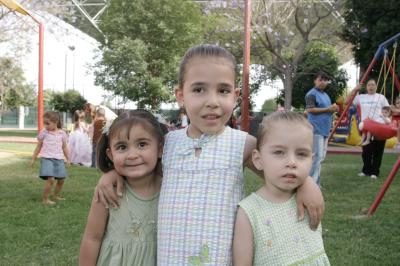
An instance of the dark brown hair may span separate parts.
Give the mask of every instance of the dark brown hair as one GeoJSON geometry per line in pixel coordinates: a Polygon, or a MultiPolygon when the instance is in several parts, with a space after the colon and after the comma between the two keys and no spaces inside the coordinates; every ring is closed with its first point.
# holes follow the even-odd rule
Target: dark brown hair
{"type": "Polygon", "coordinates": [[[390,116],[392,112],[391,113],[391,109],[390,106],[384,106],[383,108],[382,106],[382,111],[388,111],[389,113],[390,116]]]}
{"type": "Polygon", "coordinates": [[[60,116],[59,112],[55,111],[46,111],[43,116],[44,119],[48,119],[49,120],[53,123],[57,124],[57,128],[60,129],[62,128],[62,125],[60,116]]]}
{"type": "Polygon", "coordinates": [[[313,131],[313,127],[303,115],[295,112],[290,111],[286,111],[282,112],[283,111],[279,112],[275,112],[265,117],[264,118],[262,122],[260,123],[257,135],[257,149],[261,149],[260,148],[265,141],[269,131],[274,128],[273,127],[274,123],[281,122],[291,123],[305,126],[305,127],[310,129],[312,135],[313,131]]]}
{"type": "MultiPolygon", "coordinates": [[[[114,169],[113,162],[108,158],[107,153],[107,149],[110,148],[110,139],[118,135],[122,130],[126,129],[127,135],[128,140],[129,138],[129,132],[133,126],[140,125],[144,127],[149,133],[154,135],[158,140],[160,144],[164,144],[164,136],[167,132],[166,127],[163,127],[151,113],[145,110],[133,110],[122,113],[118,116],[112,123],[110,127],[107,132],[103,132],[97,145],[96,158],[97,163],[97,167],[103,172],[107,172],[114,169]]],[[[156,171],[160,173],[161,171],[161,160],[159,159],[156,167],[156,171]]]]}
{"type": "Polygon", "coordinates": [[[184,77],[187,69],[187,66],[191,59],[197,57],[218,57],[223,58],[229,61],[232,65],[232,70],[236,76],[236,61],[233,55],[229,52],[223,48],[216,45],[206,44],[200,44],[202,45],[195,46],[187,50],[180,64],[179,75],[179,89],[183,88],[184,81],[184,77]]]}

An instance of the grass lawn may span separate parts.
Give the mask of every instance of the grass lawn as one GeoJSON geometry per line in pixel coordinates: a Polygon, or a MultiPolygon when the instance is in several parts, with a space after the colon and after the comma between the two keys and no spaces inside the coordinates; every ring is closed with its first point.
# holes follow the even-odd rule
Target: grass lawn
{"type": "MultiPolygon", "coordinates": [[[[63,194],[67,200],[51,207],[42,205],[40,200],[44,182],[37,177],[38,165],[33,168],[28,166],[29,157],[17,156],[17,160],[0,164],[0,198],[0,265],[77,265],[80,241],[84,228],[93,190],[97,182],[99,174],[95,169],[74,166],[67,169],[69,176],[64,187],[63,194]]],[[[369,207],[385,178],[374,180],[357,176],[361,161],[360,156],[350,155],[329,155],[323,166],[322,180],[323,190],[326,203],[326,211],[323,223],[323,231],[326,250],[332,265],[399,265],[400,257],[399,245],[400,241],[400,215],[399,200],[400,192],[400,181],[398,176],[394,181],[373,218],[369,219],[356,219],[361,209],[369,207]]],[[[246,172],[246,188],[248,193],[255,190],[260,184],[260,179],[249,172],[246,172]]],[[[385,155],[382,170],[382,176],[386,176],[397,158],[393,155],[385,155]]]]}
{"type": "Polygon", "coordinates": [[[0,136],[9,136],[26,137],[37,137],[37,130],[4,130],[0,130],[0,136]]]}

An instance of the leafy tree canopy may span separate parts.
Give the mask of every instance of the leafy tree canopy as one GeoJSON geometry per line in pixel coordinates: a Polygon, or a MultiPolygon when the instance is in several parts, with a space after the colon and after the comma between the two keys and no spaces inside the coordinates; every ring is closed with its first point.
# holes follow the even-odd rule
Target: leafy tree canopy
{"type": "Polygon", "coordinates": [[[346,83],[348,79],[347,74],[344,70],[340,70],[339,67],[340,63],[336,55],[334,47],[320,42],[314,42],[309,44],[306,50],[305,55],[301,61],[297,69],[295,81],[293,89],[293,100],[292,105],[297,108],[304,108],[305,102],[305,95],[314,85],[315,74],[319,71],[323,71],[331,77],[331,82],[325,90],[332,100],[333,102],[342,94],[346,87],[346,83]]]}
{"type": "Polygon", "coordinates": [[[55,93],[52,95],[52,99],[50,101],[50,105],[54,107],[55,110],[62,112],[68,112],[73,113],[74,111],[83,109],[84,104],[87,102],[84,97],[80,95],[78,91],[73,90],[69,90],[65,92],[55,93]]]}
{"type": "Polygon", "coordinates": [[[344,16],[345,20],[345,23],[343,27],[343,35],[344,39],[350,42],[354,45],[353,49],[356,62],[360,63],[361,69],[366,69],[371,61],[379,45],[380,44],[394,35],[400,32],[400,19],[399,21],[400,6],[398,0],[373,1],[355,0],[348,0],[346,3],[347,11],[344,16]]]}
{"type": "Polygon", "coordinates": [[[262,106],[261,111],[264,112],[271,112],[276,110],[277,106],[277,104],[276,99],[269,99],[265,100],[262,106]]]}
{"type": "Polygon", "coordinates": [[[0,98],[1,110],[6,110],[10,108],[14,108],[20,106],[29,106],[34,104],[36,98],[34,89],[31,84],[27,84],[21,67],[15,63],[13,59],[6,57],[0,57],[0,98]]]}
{"type": "Polygon", "coordinates": [[[101,86],[127,99],[137,102],[139,107],[150,107],[157,110],[159,103],[170,100],[170,93],[177,79],[180,58],[189,47],[201,42],[205,26],[205,19],[198,5],[192,1],[180,0],[161,0],[157,1],[141,0],[130,1],[122,0],[115,0],[110,2],[107,12],[101,18],[100,27],[106,37],[101,47],[102,51],[102,57],[96,65],[96,84],[101,86]]]}

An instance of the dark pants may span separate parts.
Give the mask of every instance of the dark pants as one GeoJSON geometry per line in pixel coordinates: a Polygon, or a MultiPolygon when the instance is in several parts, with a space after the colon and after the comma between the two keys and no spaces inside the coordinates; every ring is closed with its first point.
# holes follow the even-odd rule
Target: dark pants
{"type": "Polygon", "coordinates": [[[92,146],[92,162],[91,167],[95,168],[96,166],[96,153],[97,145],[93,143],[92,146]]]}
{"type": "Polygon", "coordinates": [[[374,139],[367,145],[362,147],[362,153],[363,165],[362,172],[366,175],[374,175],[379,176],[379,171],[381,164],[383,154],[386,140],[378,140],[374,139]]]}

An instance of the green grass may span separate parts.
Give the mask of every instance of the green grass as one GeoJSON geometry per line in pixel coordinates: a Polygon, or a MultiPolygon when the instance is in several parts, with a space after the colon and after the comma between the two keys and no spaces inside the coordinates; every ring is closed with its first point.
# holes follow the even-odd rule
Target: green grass
{"type": "Polygon", "coordinates": [[[9,136],[26,137],[36,137],[38,133],[37,132],[36,130],[0,130],[0,136],[9,136]]]}
{"type": "MultiPolygon", "coordinates": [[[[93,191],[100,173],[93,169],[73,166],[67,169],[69,176],[64,186],[63,193],[67,200],[51,207],[42,205],[40,200],[44,182],[37,177],[38,169],[38,163],[34,168],[28,167],[29,157],[18,157],[17,161],[0,164],[1,173],[0,178],[0,265],[77,265],[81,236],[84,229],[93,191]]],[[[361,156],[349,155],[329,155],[323,166],[323,191],[326,203],[326,210],[323,222],[323,228],[325,247],[332,265],[398,265],[400,260],[400,254],[398,246],[400,239],[400,210],[399,206],[400,186],[400,178],[395,179],[373,218],[369,219],[355,219],[362,208],[368,208],[385,179],[371,180],[366,177],[361,178],[357,176],[361,163],[361,156]]],[[[246,187],[247,193],[256,190],[261,184],[260,179],[246,170],[246,187]]],[[[382,170],[382,177],[387,175],[396,159],[395,155],[385,155],[382,170]]]]}

